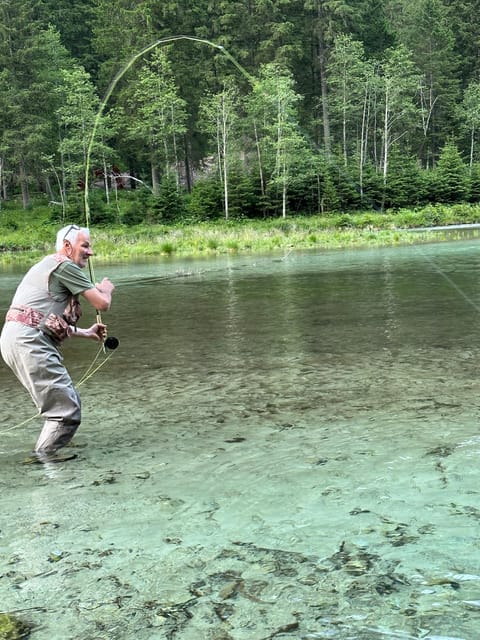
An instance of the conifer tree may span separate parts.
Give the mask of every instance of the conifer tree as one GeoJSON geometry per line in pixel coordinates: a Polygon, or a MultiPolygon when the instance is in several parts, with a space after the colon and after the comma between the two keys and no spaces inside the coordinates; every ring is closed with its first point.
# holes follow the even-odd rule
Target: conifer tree
{"type": "Polygon", "coordinates": [[[453,141],[448,141],[442,148],[436,169],[434,173],[436,191],[435,196],[438,202],[450,203],[466,201],[469,195],[468,190],[468,179],[466,167],[463,161],[460,153],[456,145],[453,141]]]}
{"type": "Polygon", "coordinates": [[[43,182],[43,157],[52,155],[56,151],[57,137],[54,114],[57,96],[55,90],[61,82],[58,71],[72,64],[56,30],[43,24],[36,17],[37,3],[26,0],[18,0],[14,3],[0,0],[0,23],[3,27],[3,36],[0,40],[0,104],[2,115],[0,122],[0,151],[2,155],[3,179],[2,192],[6,194],[5,167],[9,170],[13,183],[19,184],[24,208],[30,203],[30,189],[34,181],[43,182]]]}

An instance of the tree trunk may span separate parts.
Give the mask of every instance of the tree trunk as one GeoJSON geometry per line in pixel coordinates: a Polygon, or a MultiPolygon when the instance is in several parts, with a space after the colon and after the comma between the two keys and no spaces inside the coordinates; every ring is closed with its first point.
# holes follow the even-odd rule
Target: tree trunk
{"type": "MultiPolygon", "coordinates": [[[[257,128],[256,120],[254,120],[254,127],[255,143],[257,155],[259,174],[260,185],[262,200],[264,199],[265,193],[265,185],[262,164],[260,145],[257,128]]],[[[265,215],[265,209],[264,211],[264,217],[265,215]]]]}
{"type": "Polygon", "coordinates": [[[472,171],[474,155],[474,145],[475,131],[475,127],[473,124],[471,130],[470,152],[470,161],[469,159],[470,174],[472,171]]]}
{"type": "Polygon", "coordinates": [[[222,103],[223,107],[222,114],[222,138],[223,160],[223,172],[224,194],[225,219],[229,220],[229,203],[228,180],[227,166],[228,164],[227,155],[229,151],[228,144],[227,117],[225,110],[225,104],[223,100],[222,103]]]}
{"type": "Polygon", "coordinates": [[[368,129],[368,86],[366,85],[365,89],[363,106],[361,130],[360,141],[359,168],[359,182],[360,194],[362,201],[364,196],[363,189],[363,173],[367,151],[368,129]]]}
{"type": "Polygon", "coordinates": [[[317,17],[318,23],[317,30],[318,56],[322,111],[322,119],[324,143],[324,148],[327,158],[330,154],[331,148],[331,143],[329,115],[328,105],[327,76],[326,70],[327,52],[324,35],[324,30],[325,18],[322,9],[322,2],[318,2],[317,9],[317,17]]]}
{"type": "Polygon", "coordinates": [[[227,161],[226,154],[224,154],[223,163],[223,170],[224,178],[223,176],[224,188],[224,197],[225,215],[225,219],[228,220],[229,218],[229,194],[228,190],[227,167],[227,161]]]}
{"type": "Polygon", "coordinates": [[[389,122],[390,114],[389,91],[387,85],[386,89],[384,113],[383,149],[383,186],[381,210],[384,211],[385,198],[385,194],[387,179],[388,170],[390,135],[390,126],[389,122]]]}
{"type": "Polygon", "coordinates": [[[152,191],[155,196],[158,195],[159,191],[159,177],[158,168],[152,159],[151,164],[151,171],[152,187],[152,191]]]}
{"type": "Polygon", "coordinates": [[[21,187],[23,209],[27,209],[30,203],[28,183],[27,177],[23,160],[21,160],[19,170],[19,179],[21,187]]]}
{"type": "Polygon", "coordinates": [[[106,163],[105,157],[103,157],[103,163],[104,185],[107,205],[111,204],[110,203],[109,181],[109,177],[108,170],[106,163]]]}
{"type": "Polygon", "coordinates": [[[282,186],[282,218],[286,219],[287,205],[287,169],[286,162],[284,156],[283,162],[283,166],[282,171],[283,175],[282,186]]]}
{"type": "Polygon", "coordinates": [[[323,134],[324,136],[324,147],[327,158],[330,154],[331,149],[330,138],[330,129],[328,105],[327,84],[327,79],[325,67],[325,63],[326,53],[324,49],[322,39],[320,38],[321,42],[319,42],[320,51],[319,52],[320,78],[322,105],[323,134]]]}
{"type": "Polygon", "coordinates": [[[173,107],[172,106],[171,113],[171,121],[173,136],[172,140],[173,146],[174,161],[175,171],[175,176],[177,188],[179,187],[180,183],[179,168],[179,164],[177,144],[177,140],[175,128],[175,122],[174,118],[173,107]]]}
{"type": "Polygon", "coordinates": [[[50,201],[54,201],[55,197],[53,191],[48,174],[45,179],[45,189],[47,194],[50,201]]]}
{"type": "Polygon", "coordinates": [[[1,207],[1,200],[6,200],[6,188],[4,178],[4,172],[3,168],[4,166],[4,162],[2,157],[0,157],[0,209],[1,207]]]}
{"type": "Polygon", "coordinates": [[[191,191],[192,185],[192,180],[190,164],[189,153],[189,149],[187,140],[187,136],[184,136],[184,156],[185,178],[185,185],[188,193],[192,192],[191,191]]]}

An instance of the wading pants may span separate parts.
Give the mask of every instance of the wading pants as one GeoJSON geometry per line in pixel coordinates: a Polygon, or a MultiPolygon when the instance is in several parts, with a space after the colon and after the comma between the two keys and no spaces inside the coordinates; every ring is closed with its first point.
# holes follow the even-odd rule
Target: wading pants
{"type": "Polygon", "coordinates": [[[63,357],[51,339],[40,330],[15,322],[10,321],[5,323],[0,339],[0,346],[3,359],[30,394],[40,414],[46,420],[35,447],[37,453],[52,453],[64,446],[72,439],[81,421],[81,405],[80,398],[63,363],[63,357]]]}

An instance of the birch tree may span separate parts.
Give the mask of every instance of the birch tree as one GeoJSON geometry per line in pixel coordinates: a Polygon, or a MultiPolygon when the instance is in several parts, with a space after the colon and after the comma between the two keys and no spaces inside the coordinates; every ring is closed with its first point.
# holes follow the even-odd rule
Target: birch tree
{"type": "Polygon", "coordinates": [[[407,4],[405,8],[405,17],[407,24],[399,34],[400,40],[409,50],[421,76],[419,97],[420,101],[420,112],[424,137],[418,148],[425,166],[434,166],[443,142],[450,134],[454,125],[455,104],[460,98],[459,85],[456,72],[459,66],[459,57],[455,51],[455,37],[444,0],[417,0],[407,4]]]}
{"type": "Polygon", "coordinates": [[[362,131],[361,123],[365,110],[364,104],[365,98],[365,88],[367,76],[367,67],[364,56],[364,52],[362,43],[355,41],[349,35],[342,35],[336,38],[328,68],[329,82],[329,88],[331,96],[330,106],[332,123],[335,122],[340,131],[341,143],[341,150],[344,166],[347,167],[350,154],[359,145],[357,140],[358,132],[362,131]]]}
{"type": "Polygon", "coordinates": [[[232,159],[232,149],[231,138],[232,130],[238,120],[236,109],[239,101],[238,92],[231,83],[226,83],[221,92],[207,96],[200,105],[200,128],[210,134],[215,140],[218,172],[222,184],[225,220],[229,218],[229,169],[232,159]]]}
{"type": "Polygon", "coordinates": [[[59,135],[58,156],[55,164],[50,158],[50,164],[56,178],[59,189],[62,204],[64,211],[68,200],[68,192],[76,189],[86,179],[90,179],[86,169],[101,167],[107,202],[109,201],[109,167],[113,158],[113,151],[105,142],[106,137],[112,134],[111,125],[107,126],[108,116],[97,116],[99,108],[100,102],[89,74],[81,67],[77,65],[71,69],[61,72],[62,85],[57,88],[57,93],[61,104],[56,111],[59,135]],[[88,166],[88,154],[92,132],[97,117],[99,121],[96,132],[96,137],[91,146],[90,166],[88,166]]]}
{"type": "Polygon", "coordinates": [[[383,119],[381,136],[382,140],[382,170],[384,182],[387,180],[389,155],[391,148],[413,131],[412,125],[418,118],[418,110],[415,101],[418,90],[420,78],[418,71],[415,66],[407,49],[402,45],[394,49],[389,50],[387,57],[383,65],[381,81],[381,87],[383,94],[383,119]]]}
{"type": "Polygon", "coordinates": [[[476,81],[472,81],[465,90],[462,103],[458,108],[458,114],[461,128],[468,133],[469,141],[469,166],[471,173],[475,160],[475,149],[479,134],[480,126],[480,82],[476,81]]]}
{"type": "Polygon", "coordinates": [[[177,186],[179,181],[179,139],[186,131],[186,114],[185,101],[179,96],[166,51],[157,49],[149,60],[141,68],[126,107],[121,113],[123,124],[130,139],[135,142],[141,154],[145,143],[148,151],[153,194],[158,194],[160,174],[169,178],[174,169],[177,186]]]}
{"type": "Polygon", "coordinates": [[[268,175],[267,186],[272,192],[280,194],[281,214],[284,219],[287,213],[288,189],[295,175],[295,171],[309,154],[308,146],[300,133],[298,107],[301,97],[294,91],[294,80],[290,73],[275,64],[268,64],[261,68],[260,79],[255,85],[247,103],[247,111],[255,129],[255,135],[258,141],[258,159],[262,167],[261,172],[268,175]]]}

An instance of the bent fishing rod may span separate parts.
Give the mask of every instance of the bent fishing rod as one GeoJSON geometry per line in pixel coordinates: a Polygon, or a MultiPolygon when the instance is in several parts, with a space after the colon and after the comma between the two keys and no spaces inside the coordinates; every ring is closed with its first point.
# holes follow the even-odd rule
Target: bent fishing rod
{"type": "MultiPolygon", "coordinates": [[[[119,338],[111,336],[102,341],[103,350],[108,349],[113,351],[118,348],[119,344],[119,338]]],[[[95,282],[95,277],[91,257],[88,257],[88,266],[90,278],[93,284],[95,282]]],[[[95,310],[96,318],[96,323],[103,324],[101,313],[98,309],[95,310]]]]}
{"type": "MultiPolygon", "coordinates": [[[[223,46],[203,38],[181,34],[162,38],[148,45],[133,55],[127,62],[117,73],[108,87],[106,93],[101,102],[95,117],[91,134],[88,143],[85,166],[84,193],[84,205],[86,226],[90,227],[89,183],[90,164],[92,152],[97,130],[102,116],[106,106],[115,88],[120,80],[129,69],[133,66],[135,62],[154,49],[159,46],[166,45],[173,42],[183,40],[201,43],[219,50],[240,72],[250,83],[255,84],[255,78],[249,74],[227,50],[223,46]]],[[[119,340],[114,337],[108,337],[103,342],[104,347],[114,351],[119,345],[119,340]]],[[[95,283],[94,273],[91,259],[89,256],[88,263],[90,277],[93,283],[95,283]]],[[[96,309],[96,321],[103,324],[100,311],[96,309]]]]}

